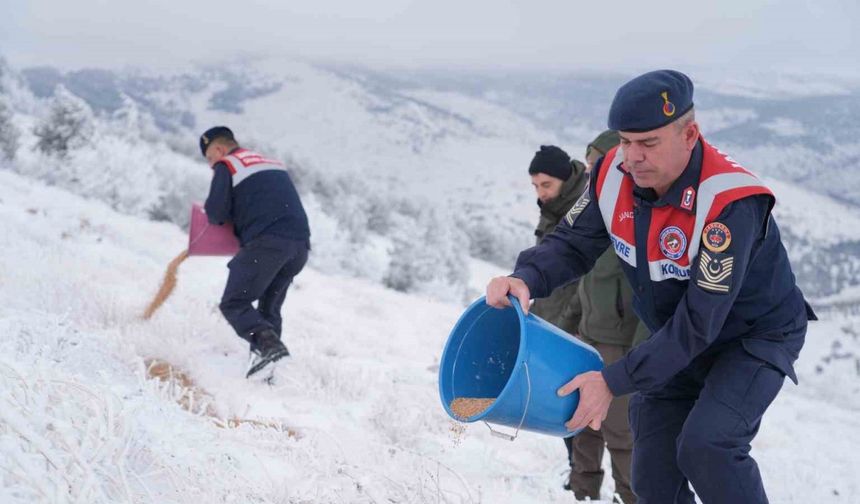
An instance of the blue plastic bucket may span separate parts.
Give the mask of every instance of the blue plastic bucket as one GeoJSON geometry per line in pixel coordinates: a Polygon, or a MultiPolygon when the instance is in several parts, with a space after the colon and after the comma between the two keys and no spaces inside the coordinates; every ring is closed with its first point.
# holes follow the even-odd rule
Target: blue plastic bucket
{"type": "MultiPolygon", "coordinates": [[[[564,397],[558,397],[556,390],[580,373],[603,368],[602,360],[595,349],[533,314],[524,316],[518,300],[511,298],[512,308],[498,309],[488,306],[483,296],[473,303],[460,318],[454,327],[444,348],[439,371],[440,398],[447,413],[456,420],[466,422],[484,421],[558,437],[567,437],[577,434],[568,430],[564,425],[572,416],[579,400],[579,391],[564,397]],[[456,398],[496,398],[491,406],[471,417],[459,418],[450,408],[456,398]]],[[[491,428],[492,433],[512,440],[517,437],[499,433],[491,428]]]]}

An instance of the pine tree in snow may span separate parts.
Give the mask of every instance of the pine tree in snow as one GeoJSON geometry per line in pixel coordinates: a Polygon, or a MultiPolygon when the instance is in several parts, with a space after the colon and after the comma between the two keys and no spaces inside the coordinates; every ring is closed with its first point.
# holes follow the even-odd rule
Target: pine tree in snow
{"type": "Polygon", "coordinates": [[[454,227],[451,220],[434,209],[423,207],[412,224],[398,230],[393,237],[394,247],[391,253],[391,261],[384,282],[388,287],[403,291],[438,290],[443,289],[452,293],[464,291],[467,274],[467,252],[466,237],[454,227]]]}
{"type": "Polygon", "coordinates": [[[93,113],[87,103],[59,85],[55,91],[48,116],[34,128],[34,133],[38,140],[35,148],[44,153],[62,157],[66,155],[69,150],[85,145],[92,136],[94,131],[94,122],[93,113]]]}
{"type": "Polygon", "coordinates": [[[110,126],[114,132],[118,135],[134,141],[141,139],[152,142],[162,140],[163,136],[156,125],[150,113],[140,109],[140,105],[127,95],[123,93],[120,97],[123,104],[109,116],[110,126]]]}
{"type": "Polygon", "coordinates": [[[6,102],[6,97],[0,94],[0,157],[4,157],[9,160],[14,159],[16,153],[19,145],[20,132],[13,122],[13,113],[12,109],[6,102]]]}

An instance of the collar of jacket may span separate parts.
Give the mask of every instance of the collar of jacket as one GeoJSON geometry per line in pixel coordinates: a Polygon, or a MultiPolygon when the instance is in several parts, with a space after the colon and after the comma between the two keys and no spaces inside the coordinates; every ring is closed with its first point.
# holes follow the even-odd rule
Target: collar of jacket
{"type": "Polygon", "coordinates": [[[585,172],[585,165],[575,159],[571,163],[572,170],[570,176],[562,185],[560,191],[559,196],[545,203],[537,202],[542,216],[545,216],[557,222],[567,213],[582,193],[589,177],[585,172]]]}
{"type": "MultiPolygon", "coordinates": [[[[241,147],[235,147],[229,151],[224,157],[234,154],[238,151],[241,150],[241,147]]],[[[220,163],[224,163],[223,158],[221,158],[221,159],[217,161],[212,165],[211,164],[210,169],[214,171],[216,166],[220,163]]]]}

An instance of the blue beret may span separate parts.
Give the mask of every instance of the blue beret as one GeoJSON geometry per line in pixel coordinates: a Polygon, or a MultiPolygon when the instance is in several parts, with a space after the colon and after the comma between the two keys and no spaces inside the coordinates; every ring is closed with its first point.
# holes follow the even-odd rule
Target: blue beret
{"type": "Polygon", "coordinates": [[[232,131],[225,126],[216,126],[209,129],[202,134],[199,141],[200,150],[204,157],[207,148],[211,142],[217,138],[225,138],[232,141],[236,141],[232,131]]]}
{"type": "Polygon", "coordinates": [[[662,127],[676,120],[693,107],[693,83],[687,76],[680,72],[672,70],[658,70],[641,75],[621,86],[615,95],[609,111],[608,128],[615,130],[629,132],[644,132],[662,127]]]}

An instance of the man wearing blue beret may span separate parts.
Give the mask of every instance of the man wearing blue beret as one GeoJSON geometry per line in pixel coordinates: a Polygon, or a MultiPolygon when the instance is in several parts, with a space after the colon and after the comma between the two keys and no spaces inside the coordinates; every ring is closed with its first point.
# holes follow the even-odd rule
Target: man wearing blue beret
{"type": "Polygon", "coordinates": [[[201,152],[214,171],[205,208],[209,223],[216,225],[231,222],[241,245],[240,250],[228,264],[230,272],[219,307],[224,316],[239,336],[247,341],[250,347],[250,363],[245,377],[270,379],[275,362],[290,354],[281,339],[282,327],[281,309],[288,289],[294,277],[303,269],[308,257],[310,232],[307,217],[297,192],[283,163],[239,146],[231,130],[224,126],[216,126],[203,133],[199,141],[201,152]]]}
{"type": "Polygon", "coordinates": [[[493,278],[487,288],[487,303],[496,307],[508,306],[507,295],[512,293],[527,311],[530,298],[543,298],[555,288],[585,275],[608,245],[613,247],[634,292],[634,309],[653,335],[600,372],[581,373],[557,391],[562,396],[578,390],[582,396],[567,428],[600,427],[612,398],[633,392],[628,412],[634,436],[632,486],[640,504],[695,503],[693,489],[704,504],[767,503],[758,466],[749,453],[765,412],[782,387],[785,376],[797,383],[793,365],[803,344],[808,321],[816,318],[798,287],[771,211],[776,198],[755,175],[705,141],[695,120],[692,81],[679,71],[659,70],[637,77],[619,88],[609,111],[608,128],[620,131],[621,145],[607,152],[592,171],[589,187],[558,227],[537,246],[520,253],[512,276],[493,278]]]}

